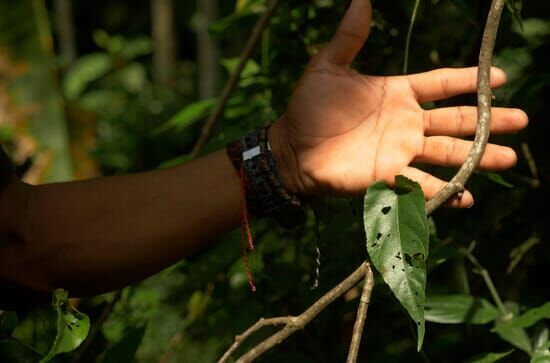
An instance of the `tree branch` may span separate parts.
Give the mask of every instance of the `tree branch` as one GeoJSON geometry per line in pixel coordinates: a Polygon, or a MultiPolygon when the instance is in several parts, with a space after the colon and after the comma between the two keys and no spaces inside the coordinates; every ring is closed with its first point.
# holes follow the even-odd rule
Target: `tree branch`
{"type": "MultiPolygon", "coordinates": [[[[490,73],[496,37],[505,0],[493,0],[484,32],[479,59],[478,84],[478,124],[473,146],[465,162],[453,178],[434,198],[427,203],[426,209],[428,216],[452,197],[464,190],[464,186],[478,166],[484,153],[490,134],[492,94],[490,83],[490,73]]],[[[347,362],[352,363],[356,362],[362,333],[364,327],[368,305],[374,282],[369,263],[365,262],[355,271],[315,303],[298,317],[284,317],[269,319],[261,319],[242,335],[237,337],[234,343],[219,362],[226,362],[230,355],[241,345],[243,341],[255,332],[267,325],[277,325],[286,324],[283,328],[254,347],[237,361],[239,363],[250,362],[285,339],[296,331],[302,328],[338,297],[355,285],[361,278],[368,273],[360,302],[347,362]]]]}
{"type": "Polygon", "coordinates": [[[478,120],[476,134],[473,146],[465,162],[450,182],[432,199],[427,204],[427,213],[430,214],[443,204],[450,198],[463,191],[466,183],[479,165],[487,144],[490,135],[491,115],[492,93],[490,85],[490,73],[496,37],[505,0],[493,0],[485,28],[483,36],[479,58],[479,65],[477,87],[478,85],[478,120]]]}
{"type": "Polygon", "coordinates": [[[357,360],[360,345],[369,306],[372,292],[374,285],[374,277],[370,263],[367,263],[367,269],[365,278],[365,282],[359,304],[351,342],[347,359],[347,363],[355,363],[357,360]]]}
{"type": "Polygon", "coordinates": [[[344,280],[324,295],[300,315],[267,319],[261,319],[241,335],[236,337],[234,343],[217,363],[225,363],[229,357],[244,341],[248,337],[260,329],[266,326],[280,325],[284,324],[284,327],[254,347],[239,359],[237,363],[244,363],[251,362],[267,351],[280,343],[295,332],[303,328],[330,304],[358,283],[365,275],[370,268],[367,262],[365,262],[344,280]]]}
{"type": "Polygon", "coordinates": [[[222,116],[230,97],[237,87],[241,74],[262,36],[277,8],[281,0],[272,0],[265,12],[256,24],[248,41],[240,57],[238,65],[230,77],[214,110],[202,128],[201,133],[191,152],[191,158],[195,159],[209,139],[217,123],[222,116]]]}

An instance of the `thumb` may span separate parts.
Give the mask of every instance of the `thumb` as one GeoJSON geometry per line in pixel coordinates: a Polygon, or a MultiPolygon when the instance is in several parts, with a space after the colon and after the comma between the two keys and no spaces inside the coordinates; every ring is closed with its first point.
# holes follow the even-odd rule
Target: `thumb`
{"type": "Polygon", "coordinates": [[[350,6],[344,16],[335,34],[329,43],[323,51],[322,57],[329,62],[340,65],[349,65],[357,55],[363,46],[368,37],[371,26],[372,12],[370,0],[352,0],[350,6]]]}

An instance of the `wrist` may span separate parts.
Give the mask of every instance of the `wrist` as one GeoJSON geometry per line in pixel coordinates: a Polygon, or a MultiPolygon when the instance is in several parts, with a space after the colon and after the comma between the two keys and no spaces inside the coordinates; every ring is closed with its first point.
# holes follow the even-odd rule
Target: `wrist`
{"type": "Polygon", "coordinates": [[[285,120],[286,116],[284,115],[270,126],[268,133],[268,139],[271,146],[273,156],[277,165],[278,170],[285,188],[290,192],[299,195],[309,195],[308,189],[304,180],[305,178],[301,174],[299,164],[294,150],[288,139],[288,134],[286,127],[285,120]]]}

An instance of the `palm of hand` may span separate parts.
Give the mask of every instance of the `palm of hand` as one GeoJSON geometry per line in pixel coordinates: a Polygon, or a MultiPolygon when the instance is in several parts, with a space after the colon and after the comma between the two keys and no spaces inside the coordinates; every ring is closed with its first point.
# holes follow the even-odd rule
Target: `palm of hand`
{"type": "MultiPolygon", "coordinates": [[[[427,199],[432,198],[445,185],[444,181],[410,165],[412,161],[454,167],[462,165],[473,143],[455,137],[475,134],[477,113],[476,107],[452,107],[426,111],[419,104],[476,91],[477,68],[443,69],[409,76],[377,77],[360,75],[349,66],[366,41],[370,30],[371,14],[370,0],[353,0],[333,39],[311,62],[298,84],[285,114],[272,128],[271,138],[288,189],[301,194],[356,194],[364,191],[373,181],[380,180],[392,184],[396,175],[401,174],[419,182],[427,199]]],[[[492,131],[502,133],[515,132],[527,126],[527,115],[518,109],[493,108],[492,131]]],[[[515,152],[507,147],[489,144],[481,161],[480,168],[498,170],[509,168],[517,162],[515,152]]],[[[496,88],[507,82],[503,70],[493,69],[491,73],[491,85],[496,88]]],[[[466,207],[473,203],[473,196],[466,191],[462,198],[451,201],[453,206],[466,207]]]]}
{"type": "Polygon", "coordinates": [[[298,86],[286,113],[288,131],[292,136],[289,142],[299,157],[298,164],[302,166],[302,171],[324,189],[344,191],[352,193],[364,191],[364,186],[378,180],[383,180],[392,184],[395,175],[402,173],[404,168],[409,165],[422,147],[423,132],[422,111],[404,77],[373,77],[361,75],[352,70],[327,65],[323,68],[314,66],[306,72],[298,86]]]}

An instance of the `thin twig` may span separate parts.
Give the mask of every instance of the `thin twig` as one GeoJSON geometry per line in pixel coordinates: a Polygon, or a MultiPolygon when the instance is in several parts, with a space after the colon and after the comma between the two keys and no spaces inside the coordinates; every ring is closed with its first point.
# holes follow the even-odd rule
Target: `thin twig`
{"type": "Polygon", "coordinates": [[[295,332],[303,328],[322,311],[335,300],[354,286],[365,276],[368,266],[366,261],[350,275],[336,286],[320,298],[299,316],[295,316],[281,317],[269,319],[261,319],[244,333],[236,338],[235,342],[217,363],[225,363],[229,357],[243,342],[247,338],[255,332],[268,325],[279,325],[284,324],[284,327],[277,332],[261,342],[250,350],[236,362],[243,363],[251,362],[267,351],[283,341],[295,332]]]}
{"type": "Polygon", "coordinates": [[[291,315],[286,317],[279,317],[267,319],[261,318],[253,325],[246,330],[243,334],[236,336],[235,340],[232,346],[229,348],[218,362],[218,363],[222,363],[226,362],[229,357],[237,350],[244,341],[254,333],[264,327],[268,326],[287,325],[291,324],[293,318],[291,315]]]}
{"type": "Polygon", "coordinates": [[[504,304],[491,278],[489,273],[485,267],[479,263],[479,262],[475,257],[472,252],[472,248],[467,249],[463,248],[460,251],[474,266],[476,268],[476,272],[481,275],[492,297],[501,313],[502,317],[505,318],[509,315],[509,311],[504,304]]]}
{"type": "Polygon", "coordinates": [[[166,363],[170,361],[172,357],[174,349],[180,344],[183,338],[183,332],[179,332],[172,337],[168,346],[166,350],[159,360],[159,362],[157,363],[166,363]]]}
{"type": "Polygon", "coordinates": [[[355,363],[357,360],[360,345],[369,306],[373,288],[374,286],[374,277],[370,263],[367,263],[367,268],[364,286],[358,308],[356,320],[354,326],[352,338],[347,359],[347,363],[355,363]]]}
{"type": "Polygon", "coordinates": [[[408,30],[406,41],[405,49],[405,53],[403,69],[403,74],[407,74],[408,72],[409,59],[410,51],[410,47],[412,35],[413,30],[417,15],[420,2],[420,0],[416,0],[414,6],[408,30]]]}
{"type": "Polygon", "coordinates": [[[202,128],[201,133],[193,148],[191,155],[192,159],[196,158],[200,151],[208,141],[217,123],[222,116],[230,97],[236,88],[240,79],[241,74],[257,45],[261,39],[264,32],[269,25],[272,18],[280,2],[279,0],[272,0],[265,12],[256,24],[240,57],[238,65],[230,77],[214,110],[202,128]]]}
{"type": "Polygon", "coordinates": [[[493,54],[496,37],[505,0],[493,0],[487,21],[483,37],[479,59],[478,82],[478,121],[475,139],[471,150],[466,160],[458,172],[448,184],[432,199],[427,204],[427,213],[430,214],[443,204],[450,198],[464,190],[464,186],[480,163],[488,141],[490,133],[492,95],[490,83],[490,74],[493,54]]]}
{"type": "Polygon", "coordinates": [[[80,348],[75,353],[72,358],[71,363],[76,363],[80,362],[82,358],[91,346],[95,340],[103,324],[108,318],[112,312],[115,305],[120,299],[122,295],[122,290],[117,290],[114,294],[111,300],[103,309],[99,317],[90,330],[90,332],[80,348]]]}

